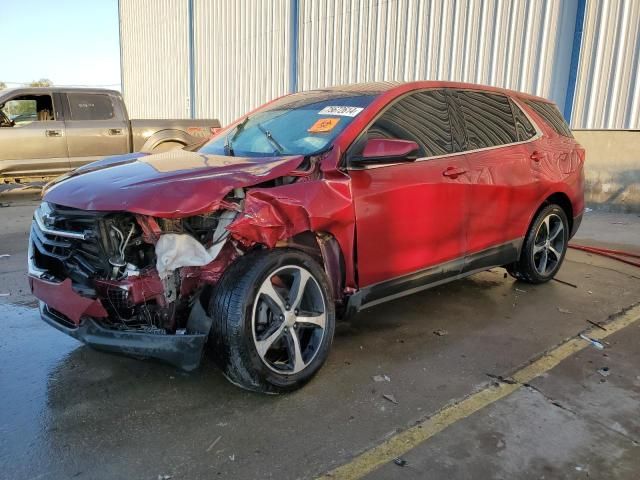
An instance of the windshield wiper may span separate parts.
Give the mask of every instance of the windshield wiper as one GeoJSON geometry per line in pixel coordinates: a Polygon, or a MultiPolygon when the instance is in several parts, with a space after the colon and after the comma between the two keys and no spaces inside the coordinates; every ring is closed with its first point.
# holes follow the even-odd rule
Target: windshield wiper
{"type": "Polygon", "coordinates": [[[284,149],[280,143],[272,136],[271,132],[265,129],[260,123],[256,122],[257,127],[266,137],[275,148],[277,153],[282,155],[284,153],[284,149]]]}
{"type": "Polygon", "coordinates": [[[229,134],[225,137],[225,141],[224,146],[225,155],[230,156],[234,156],[234,152],[233,150],[232,143],[242,131],[249,120],[248,116],[238,124],[235,129],[233,135],[229,134]]]}

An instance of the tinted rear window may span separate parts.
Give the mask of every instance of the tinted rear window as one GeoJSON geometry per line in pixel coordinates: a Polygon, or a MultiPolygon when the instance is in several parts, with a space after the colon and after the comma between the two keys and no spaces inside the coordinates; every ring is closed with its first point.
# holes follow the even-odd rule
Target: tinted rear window
{"type": "Polygon", "coordinates": [[[517,142],[517,135],[509,99],[502,95],[483,92],[459,91],[458,96],[460,107],[463,114],[467,135],[468,149],[471,150],[507,144],[517,142]]]}
{"type": "Polygon", "coordinates": [[[570,129],[556,105],[544,102],[531,100],[525,100],[525,103],[531,107],[535,112],[543,118],[548,125],[552,127],[555,132],[563,136],[573,138],[573,135],[570,129]]]}
{"type": "Polygon", "coordinates": [[[69,103],[70,111],[72,120],[108,120],[114,118],[114,111],[113,104],[109,95],[100,94],[69,93],[67,96],[69,103]]]}

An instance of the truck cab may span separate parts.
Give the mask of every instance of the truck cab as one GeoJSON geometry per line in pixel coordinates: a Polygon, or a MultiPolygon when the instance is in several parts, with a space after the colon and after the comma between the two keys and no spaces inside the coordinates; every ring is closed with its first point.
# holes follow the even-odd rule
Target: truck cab
{"type": "Polygon", "coordinates": [[[76,88],[47,88],[10,89],[0,92],[0,177],[4,182],[54,177],[83,165],[108,156],[125,154],[140,150],[157,151],[183,147],[209,137],[220,125],[219,120],[130,120],[121,94],[115,90],[76,88]]]}

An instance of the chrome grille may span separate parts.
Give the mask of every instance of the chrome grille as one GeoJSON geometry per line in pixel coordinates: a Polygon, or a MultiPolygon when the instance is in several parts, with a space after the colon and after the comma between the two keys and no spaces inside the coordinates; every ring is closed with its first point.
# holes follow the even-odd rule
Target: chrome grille
{"type": "Polygon", "coordinates": [[[43,270],[49,275],[59,279],[70,278],[76,283],[91,287],[89,280],[96,276],[103,275],[108,272],[109,266],[105,260],[109,256],[104,254],[101,239],[100,227],[104,214],[97,212],[90,212],[43,203],[35,213],[31,229],[31,240],[33,247],[33,255],[32,260],[36,269],[43,270]]]}

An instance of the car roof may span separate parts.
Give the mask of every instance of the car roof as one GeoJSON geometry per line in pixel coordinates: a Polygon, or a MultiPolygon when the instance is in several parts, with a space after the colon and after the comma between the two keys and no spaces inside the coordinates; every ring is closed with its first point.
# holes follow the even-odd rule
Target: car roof
{"type": "Polygon", "coordinates": [[[438,81],[431,80],[427,81],[420,81],[404,82],[394,81],[372,82],[338,85],[320,89],[311,90],[307,92],[317,92],[322,91],[326,92],[349,93],[360,95],[373,95],[396,91],[399,93],[418,89],[438,88],[467,89],[499,93],[514,97],[539,101],[547,103],[553,103],[551,100],[523,92],[502,88],[478,84],[447,81],[438,81]]]}
{"type": "Polygon", "coordinates": [[[120,95],[120,92],[116,90],[97,88],[73,87],[57,87],[23,87],[11,88],[0,90],[0,97],[17,94],[32,95],[36,95],[50,93],[68,92],[89,93],[107,93],[120,95]]]}

